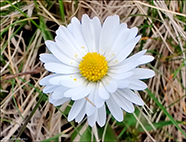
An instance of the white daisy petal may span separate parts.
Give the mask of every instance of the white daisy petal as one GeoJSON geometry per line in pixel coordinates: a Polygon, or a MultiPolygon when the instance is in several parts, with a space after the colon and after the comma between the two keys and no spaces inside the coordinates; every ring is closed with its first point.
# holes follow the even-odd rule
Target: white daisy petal
{"type": "Polygon", "coordinates": [[[94,84],[90,82],[89,82],[85,89],[81,92],[81,95],[77,94],[78,95],[73,95],[72,98],[72,100],[77,100],[81,99],[85,97],[91,92],[93,87],[95,84],[94,84]]]}
{"type": "Polygon", "coordinates": [[[114,40],[112,36],[116,28],[119,24],[120,23],[119,18],[119,16],[115,15],[114,16],[110,16],[106,18],[103,24],[100,35],[99,46],[99,52],[102,56],[104,54],[108,47],[109,49],[111,44],[112,44],[113,40],[114,40]]]}
{"type": "Polygon", "coordinates": [[[140,62],[139,65],[142,65],[150,62],[154,60],[154,57],[149,55],[144,55],[137,60],[138,61],[140,62]]]}
{"type": "Polygon", "coordinates": [[[109,99],[110,95],[109,93],[104,86],[102,82],[100,82],[99,85],[98,90],[98,94],[101,98],[106,100],[109,99]]]}
{"type": "Polygon", "coordinates": [[[69,98],[65,98],[59,99],[55,100],[57,99],[53,99],[52,94],[49,98],[49,102],[53,104],[55,106],[59,106],[70,100],[69,98]]]}
{"type": "Polygon", "coordinates": [[[136,37],[138,30],[138,28],[136,27],[134,27],[130,29],[130,33],[127,40],[128,40],[128,42],[132,40],[136,37]]]}
{"type": "Polygon", "coordinates": [[[94,97],[95,98],[94,101],[94,105],[98,108],[102,107],[104,104],[105,100],[101,98],[98,94],[98,86],[96,86],[94,97]]]}
{"type": "MultiPolygon", "coordinates": [[[[60,81],[66,80],[70,79],[70,81],[72,77],[69,77],[73,75],[59,75],[54,77],[53,77],[48,80],[50,84],[57,85],[63,85],[59,83],[61,82],[60,81]]],[[[78,86],[79,86],[79,85],[78,84],[78,86]]]]}
{"type": "Polygon", "coordinates": [[[54,101],[49,103],[51,103],[55,106],[58,106],[63,104],[70,100],[69,98],[65,98],[61,99],[54,101]]]}
{"type": "Polygon", "coordinates": [[[110,72],[106,74],[110,75],[109,76],[115,79],[125,79],[130,77],[135,73],[131,72],[119,73],[116,73],[118,74],[110,72]]]}
{"type": "Polygon", "coordinates": [[[130,78],[129,80],[128,78],[129,84],[127,87],[133,90],[143,90],[147,88],[147,85],[142,81],[138,79],[134,78],[130,78]]]}
{"type": "Polygon", "coordinates": [[[76,87],[80,85],[85,82],[85,79],[83,78],[78,74],[73,74],[75,75],[60,75],[56,77],[54,77],[49,80],[50,84],[59,85],[61,85],[72,88],[72,87],[76,87]]]}
{"type": "Polygon", "coordinates": [[[118,86],[117,85],[117,84],[113,79],[108,76],[107,76],[103,78],[102,77],[102,82],[107,90],[108,92],[112,93],[116,91],[118,86]]]}
{"type": "Polygon", "coordinates": [[[81,49],[83,54],[86,55],[88,51],[88,49],[86,43],[85,43],[81,28],[81,26],[79,20],[75,17],[74,16],[71,20],[71,25],[69,27],[71,31],[70,31],[72,35],[73,35],[76,40],[77,42],[78,40],[78,44],[80,48],[81,49]]]}
{"type": "Polygon", "coordinates": [[[63,46],[64,49],[67,49],[67,51],[69,50],[68,47],[72,47],[70,48],[74,50],[72,51],[76,51],[74,52],[80,57],[84,56],[83,55],[82,51],[77,42],[73,36],[67,28],[63,26],[60,26],[58,30],[56,31],[57,37],[56,35],[56,40],[59,40],[55,42],[59,43],[57,42],[62,43],[60,42],[65,43],[66,46],[64,46],[60,44],[57,45],[62,46],[63,46]]]}
{"type": "Polygon", "coordinates": [[[67,97],[72,97],[77,95],[82,96],[84,96],[84,94],[81,94],[82,92],[86,90],[87,85],[88,84],[84,83],[82,84],[77,87],[71,88],[64,93],[64,96],[67,97]]]}
{"type": "Polygon", "coordinates": [[[98,109],[98,115],[97,122],[101,128],[102,127],[105,125],[106,119],[106,114],[105,105],[102,106],[102,107],[98,109]]]}
{"type": "Polygon", "coordinates": [[[117,65],[112,67],[115,71],[116,70],[118,71],[115,73],[123,72],[124,69],[128,70],[128,68],[134,68],[140,64],[140,61],[138,61],[139,58],[143,56],[146,52],[146,50],[143,50],[139,52],[124,60],[124,61],[117,65]],[[132,64],[131,66],[129,65],[132,64]],[[123,71],[120,71],[121,70],[123,71]]]}
{"type": "MultiPolygon", "coordinates": [[[[47,41],[49,40],[45,41],[45,43],[48,49],[52,52],[55,57],[63,63],[71,66],[78,66],[77,60],[76,62],[73,58],[70,58],[63,53],[60,49],[62,48],[60,47],[58,47],[56,43],[52,41],[47,41]]],[[[52,59],[51,60],[52,62],[52,59]]]]}
{"type": "Polygon", "coordinates": [[[133,42],[134,42],[134,39],[137,33],[138,29],[135,27],[131,29],[128,29],[126,24],[124,23],[123,23],[118,26],[118,29],[114,30],[117,31],[114,33],[118,36],[114,36],[114,35],[113,33],[114,42],[112,46],[110,47],[112,48],[108,48],[105,55],[109,62],[112,59],[125,48],[128,43],[133,42]]]}
{"type": "Polygon", "coordinates": [[[97,18],[99,17],[94,17],[92,20],[92,25],[94,29],[94,32],[96,36],[95,37],[95,51],[98,52],[99,48],[98,50],[99,45],[99,41],[101,28],[101,23],[99,19],[97,18]]]}
{"type": "Polygon", "coordinates": [[[134,62],[130,64],[125,64],[119,68],[117,67],[111,67],[109,71],[109,73],[120,74],[126,73],[131,71],[133,69],[138,66],[140,62],[134,62]]]}
{"type": "Polygon", "coordinates": [[[70,87],[76,87],[80,85],[81,85],[81,84],[86,82],[84,78],[83,80],[82,76],[81,78],[77,78],[65,80],[61,80],[59,83],[64,86],[72,88],[70,87]]]}
{"type": "Polygon", "coordinates": [[[145,54],[147,50],[143,50],[135,54],[128,58],[124,61],[126,65],[128,63],[129,64],[133,62],[134,62],[140,58],[145,54]]]}
{"type": "Polygon", "coordinates": [[[129,81],[125,79],[121,80],[117,80],[118,88],[125,88],[129,85],[129,81]]]}
{"type": "Polygon", "coordinates": [[[39,84],[43,86],[46,85],[50,84],[49,81],[50,79],[56,76],[59,76],[56,74],[52,74],[50,75],[49,75],[43,78],[39,81],[39,84]]]}
{"type": "Polygon", "coordinates": [[[79,69],[77,68],[68,66],[63,64],[55,63],[45,63],[44,67],[49,71],[56,73],[66,74],[77,73],[79,72],[79,69]]]}
{"type": "Polygon", "coordinates": [[[57,36],[55,38],[56,43],[58,47],[62,52],[63,53],[69,57],[70,58],[78,62],[80,61],[83,55],[79,54],[81,53],[76,50],[74,50],[73,45],[70,44],[70,41],[67,41],[62,38],[63,37],[57,36]]]}
{"type": "Polygon", "coordinates": [[[153,70],[140,68],[136,68],[132,70],[134,73],[133,77],[139,79],[145,79],[152,78],[155,74],[153,70]]]}
{"type": "Polygon", "coordinates": [[[84,106],[83,105],[82,109],[76,117],[75,120],[77,123],[80,123],[84,117],[85,115],[85,103],[84,106]]]}
{"type": "Polygon", "coordinates": [[[75,117],[79,114],[83,107],[86,100],[84,98],[76,101],[75,101],[68,115],[68,121],[73,121],[71,120],[75,119],[75,117]]]}
{"type": "Polygon", "coordinates": [[[152,61],[153,57],[148,55],[144,55],[144,54],[146,51],[147,50],[142,50],[144,51],[141,51],[130,57],[124,61],[123,62],[123,63],[119,65],[121,66],[115,66],[110,68],[109,72],[116,73],[120,73],[129,72],[127,71],[132,70],[140,64],[143,64],[143,61],[144,63],[146,58],[148,63],[149,62],[152,61]]]}
{"type": "Polygon", "coordinates": [[[64,91],[65,93],[68,89],[68,88],[63,86],[59,86],[52,94],[53,99],[57,99],[55,100],[60,99],[64,98],[64,91]]]}
{"type": "Polygon", "coordinates": [[[106,103],[111,113],[115,119],[119,122],[121,122],[123,119],[123,113],[121,109],[117,103],[116,101],[115,103],[115,101],[112,96],[112,94],[108,100],[106,100],[106,103]]]}
{"type": "Polygon", "coordinates": [[[141,106],[145,105],[144,104],[143,100],[132,91],[129,89],[119,89],[118,91],[120,95],[122,95],[124,97],[129,101],[137,105],[141,106]]]}
{"type": "Polygon", "coordinates": [[[39,58],[43,63],[54,62],[61,63],[60,60],[57,59],[53,54],[43,53],[41,55],[40,53],[40,58],[39,58]]]}
{"type": "Polygon", "coordinates": [[[96,111],[90,116],[88,116],[88,123],[92,128],[94,126],[97,120],[98,113],[96,108],[96,111]]]}
{"type": "Polygon", "coordinates": [[[82,30],[83,36],[85,40],[87,46],[89,50],[89,52],[94,52],[96,51],[95,40],[95,32],[91,21],[89,17],[87,16],[89,15],[84,14],[82,17],[82,30]]]}
{"type": "Polygon", "coordinates": [[[132,103],[128,100],[123,97],[123,96],[116,92],[113,94],[112,95],[113,97],[119,106],[124,110],[129,113],[133,113],[134,111],[134,107],[132,103]]]}
{"type": "Polygon", "coordinates": [[[96,109],[96,107],[92,105],[94,104],[94,98],[95,86],[93,90],[92,88],[92,90],[88,97],[89,101],[86,102],[86,114],[89,116],[93,114],[96,109]],[[90,100],[91,102],[91,103],[89,102],[90,100]],[[92,102],[93,104],[91,104],[92,102]]]}
{"type": "Polygon", "coordinates": [[[117,54],[118,56],[119,51],[120,53],[125,46],[126,44],[126,40],[128,37],[129,32],[130,34],[130,30],[128,29],[126,24],[124,23],[123,23],[117,27],[119,28],[115,30],[115,33],[113,33],[113,37],[114,39],[113,43],[110,48],[107,48],[105,55],[105,56],[107,59],[109,61],[115,57],[117,54]],[[116,37],[115,35],[116,33],[116,37]]]}
{"type": "Polygon", "coordinates": [[[53,85],[48,85],[43,88],[43,93],[47,94],[48,93],[54,92],[59,86],[53,85]]]}
{"type": "Polygon", "coordinates": [[[127,45],[113,60],[109,62],[109,66],[111,66],[121,63],[132,51],[137,43],[138,41],[139,43],[139,41],[141,37],[142,36],[138,36],[134,39],[133,40],[133,41],[128,44],[127,45]]]}

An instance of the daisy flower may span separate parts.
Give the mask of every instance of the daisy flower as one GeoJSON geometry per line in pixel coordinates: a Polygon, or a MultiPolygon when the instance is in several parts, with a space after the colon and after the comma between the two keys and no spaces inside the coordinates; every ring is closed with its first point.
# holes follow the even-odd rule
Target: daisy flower
{"type": "Polygon", "coordinates": [[[107,17],[102,25],[97,16],[91,19],[85,14],[82,17],[81,23],[76,17],[71,19],[71,23],[66,27],[60,26],[56,33],[55,41],[46,41],[45,43],[47,47],[52,54],[45,53],[40,55],[40,59],[44,64],[45,69],[53,73],[52,75],[47,76],[40,81],[40,84],[45,86],[43,90],[44,93],[50,93],[49,102],[56,106],[60,105],[72,99],[74,102],[68,116],[68,121],[75,119],[76,122],[80,123],[86,114],[90,126],[94,126],[96,121],[101,127],[105,125],[106,119],[106,106],[107,106],[114,118],[119,122],[123,120],[123,110],[129,113],[135,112],[133,104],[141,106],[145,104],[140,97],[134,93],[134,90],[143,90],[147,88],[147,85],[140,79],[147,79],[154,76],[154,71],[142,68],[136,68],[139,66],[151,62],[154,58],[149,55],[145,55],[146,51],[145,49],[129,57],[135,46],[140,40],[141,36],[137,36],[138,29],[136,27],[129,29],[125,23],[120,23],[119,16],[116,15],[107,17]]]}

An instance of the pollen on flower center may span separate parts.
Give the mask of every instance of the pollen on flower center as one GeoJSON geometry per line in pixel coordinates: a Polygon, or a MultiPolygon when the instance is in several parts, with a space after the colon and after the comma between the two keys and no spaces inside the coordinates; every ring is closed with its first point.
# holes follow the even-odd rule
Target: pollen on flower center
{"type": "Polygon", "coordinates": [[[82,61],[80,62],[79,67],[80,73],[86,78],[90,81],[97,81],[101,79],[101,78],[105,76],[108,70],[108,68],[107,61],[106,61],[104,56],[99,54],[96,52],[91,52],[93,53],[88,53],[84,56],[82,61]]]}

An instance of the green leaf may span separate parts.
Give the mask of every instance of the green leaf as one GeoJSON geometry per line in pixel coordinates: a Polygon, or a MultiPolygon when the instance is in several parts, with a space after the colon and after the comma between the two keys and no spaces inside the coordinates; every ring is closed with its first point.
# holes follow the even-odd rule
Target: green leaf
{"type": "Polygon", "coordinates": [[[91,141],[91,130],[90,126],[88,127],[87,128],[82,135],[80,139],[80,141],[91,141]]]}
{"type": "MultiPolygon", "coordinates": [[[[153,123],[153,126],[157,129],[161,128],[168,125],[172,125],[173,124],[172,121],[163,121],[161,122],[153,123]]],[[[148,125],[145,125],[146,130],[149,131],[153,130],[153,129],[150,124],[146,124],[148,125]]],[[[140,126],[139,125],[138,131],[140,132],[144,132],[144,129],[140,126]]],[[[179,124],[184,124],[184,122],[182,121],[175,121],[179,124]]]]}
{"type": "Polygon", "coordinates": [[[81,138],[80,141],[91,141],[91,127],[90,126],[88,127],[87,128],[81,136],[80,133],[79,133],[83,126],[84,125],[81,125],[75,129],[77,130],[73,132],[71,136],[71,141],[75,141],[74,140],[78,134],[81,138]]]}
{"type": "MultiPolygon", "coordinates": [[[[112,126],[108,125],[106,131],[104,138],[104,140],[105,142],[109,141],[113,141],[114,142],[118,141],[118,140],[114,131],[111,127],[112,126]]],[[[102,133],[103,135],[104,128],[99,128],[98,131],[99,137],[102,138],[102,133]]]]}
{"type": "Polygon", "coordinates": [[[62,133],[60,133],[58,134],[53,137],[46,139],[40,142],[49,142],[54,141],[54,142],[58,141],[60,135],[62,135],[62,133]]]}
{"type": "Polygon", "coordinates": [[[83,126],[83,125],[80,126],[76,128],[76,132],[75,130],[71,135],[71,141],[75,141],[74,140],[78,133],[81,129],[83,126]]]}
{"type": "Polygon", "coordinates": [[[118,139],[122,137],[122,135],[126,132],[127,128],[131,126],[135,126],[136,125],[136,121],[135,117],[131,114],[126,113],[128,114],[125,116],[123,124],[126,124],[122,127],[124,127],[120,133],[117,138],[118,138],[118,139]],[[125,119],[128,118],[130,119],[125,119]]]}

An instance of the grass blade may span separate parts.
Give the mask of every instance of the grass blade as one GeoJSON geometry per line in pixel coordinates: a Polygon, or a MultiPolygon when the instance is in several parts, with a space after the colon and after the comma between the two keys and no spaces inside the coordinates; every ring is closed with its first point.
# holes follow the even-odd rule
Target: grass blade
{"type": "Polygon", "coordinates": [[[146,90],[149,95],[155,102],[158,106],[170,120],[173,124],[173,126],[174,124],[176,128],[186,137],[186,133],[180,128],[178,124],[174,119],[167,111],[164,106],[160,103],[153,93],[148,89],[146,89],[146,90]]]}
{"type": "Polygon", "coordinates": [[[64,10],[63,1],[61,0],[59,0],[60,10],[61,14],[62,22],[65,22],[65,17],[64,10]]]}
{"type": "MultiPolygon", "coordinates": [[[[10,2],[8,0],[7,3],[8,3],[17,10],[25,16],[25,17],[29,18],[31,17],[26,16],[28,15],[23,12],[17,7],[10,2]]],[[[38,23],[35,23],[35,20],[34,22],[31,18],[30,20],[36,27],[40,29],[39,25],[36,24],[38,23]]]]}

